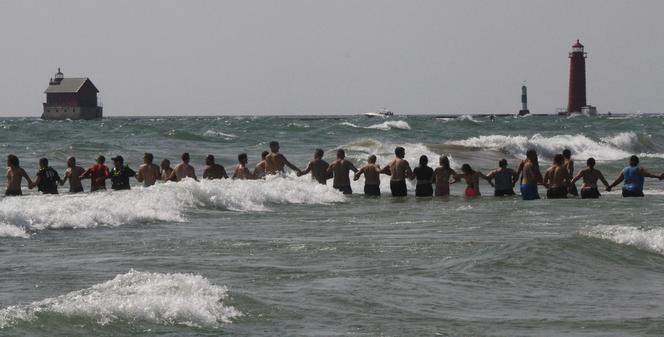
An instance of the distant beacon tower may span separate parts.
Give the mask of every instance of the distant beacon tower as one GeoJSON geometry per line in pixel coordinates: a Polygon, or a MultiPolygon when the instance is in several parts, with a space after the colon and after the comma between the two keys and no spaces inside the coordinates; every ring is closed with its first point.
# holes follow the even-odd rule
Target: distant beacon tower
{"type": "Polygon", "coordinates": [[[59,67],[58,71],[53,78],[49,81],[49,85],[45,92],[46,94],[46,101],[43,105],[43,110],[42,119],[56,120],[69,119],[98,119],[102,118],[102,108],[98,103],[97,95],[99,91],[90,80],[89,78],[65,78],[59,67]]]}
{"type": "Polygon", "coordinates": [[[530,113],[527,106],[527,87],[524,85],[521,87],[522,91],[521,99],[522,107],[518,114],[520,116],[522,116],[530,114],[530,113]]]}
{"type": "Polygon", "coordinates": [[[570,64],[569,91],[568,104],[567,110],[568,114],[582,112],[582,107],[586,107],[586,83],[585,60],[587,55],[584,51],[584,47],[577,38],[577,42],[573,45],[570,54],[569,52],[570,64]]]}

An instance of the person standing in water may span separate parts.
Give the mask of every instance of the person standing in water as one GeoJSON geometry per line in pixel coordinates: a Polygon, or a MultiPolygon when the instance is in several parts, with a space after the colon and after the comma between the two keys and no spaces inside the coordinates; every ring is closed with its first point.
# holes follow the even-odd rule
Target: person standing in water
{"type": "Polygon", "coordinates": [[[246,166],[248,161],[248,157],[246,153],[242,153],[238,155],[238,164],[235,168],[232,178],[235,179],[245,180],[248,179],[254,179],[254,176],[246,166]]]}
{"type": "Polygon", "coordinates": [[[468,163],[462,165],[461,170],[464,173],[455,175],[455,181],[459,181],[462,177],[466,183],[466,188],[464,193],[466,197],[478,197],[482,195],[479,188],[479,179],[481,178],[487,180],[492,187],[494,187],[494,185],[489,178],[489,177],[480,172],[474,171],[468,163]]]}
{"type": "Polygon", "coordinates": [[[355,173],[354,178],[355,181],[359,180],[360,176],[364,175],[365,178],[364,193],[367,196],[381,196],[380,185],[380,175],[381,171],[380,167],[376,163],[376,155],[370,155],[367,164],[362,167],[355,173]]]}
{"type": "Polygon", "coordinates": [[[394,197],[403,197],[407,196],[407,190],[406,179],[414,179],[414,175],[407,160],[404,159],[405,155],[405,149],[402,147],[395,147],[395,158],[386,166],[381,171],[381,173],[391,176],[390,183],[391,192],[394,197]]]}
{"type": "Polygon", "coordinates": [[[29,188],[32,189],[35,187],[44,194],[58,194],[58,184],[62,182],[59,175],[53,168],[48,165],[48,158],[41,158],[39,161],[39,170],[35,179],[32,184],[30,184],[29,188]]]}
{"type": "Polygon", "coordinates": [[[587,159],[587,168],[582,170],[574,177],[572,181],[573,186],[578,180],[583,179],[583,184],[581,188],[580,194],[582,199],[595,199],[601,196],[597,186],[597,181],[599,180],[605,185],[608,190],[609,186],[601,171],[595,169],[595,159],[591,157],[592,158],[587,159]]]}
{"type": "Polygon", "coordinates": [[[269,153],[268,151],[263,151],[261,154],[261,160],[256,166],[253,173],[255,179],[261,179],[265,177],[266,175],[266,163],[265,159],[269,153]]]}
{"type": "Polygon", "coordinates": [[[194,167],[189,164],[190,160],[190,154],[185,152],[181,155],[182,162],[175,167],[167,180],[180,181],[186,178],[191,178],[198,181],[196,176],[194,167]]]}
{"type": "Polygon", "coordinates": [[[439,166],[434,170],[434,174],[432,178],[436,188],[435,191],[435,196],[449,196],[450,192],[450,179],[456,175],[456,173],[450,166],[449,158],[446,156],[441,156],[439,159],[439,166]]]}
{"type": "Polygon", "coordinates": [[[659,176],[651,173],[639,165],[639,158],[634,155],[630,157],[629,166],[624,168],[620,175],[616,179],[607,189],[609,191],[614,187],[624,181],[623,185],[622,194],[623,197],[644,197],[643,190],[645,178],[657,178],[660,180],[664,179],[664,173],[659,176]]]}
{"type": "Polygon", "coordinates": [[[321,184],[326,185],[326,181],[330,177],[327,172],[330,165],[326,161],[322,159],[324,152],[322,149],[316,149],[314,153],[314,160],[310,161],[305,170],[298,174],[298,176],[306,175],[311,172],[311,178],[321,184]]]}
{"type": "Polygon", "coordinates": [[[23,168],[20,167],[19,163],[19,159],[16,155],[10,154],[7,158],[7,185],[5,193],[6,196],[18,196],[22,195],[21,184],[23,177],[27,180],[29,187],[33,183],[31,179],[23,168]]]}
{"type": "Polygon", "coordinates": [[[414,169],[413,173],[416,177],[417,181],[416,190],[416,197],[429,197],[433,196],[432,177],[433,179],[434,172],[432,168],[428,166],[428,158],[426,155],[422,155],[419,160],[419,166],[414,169]]]}
{"type": "Polygon", "coordinates": [[[355,173],[358,172],[357,168],[350,162],[345,159],[345,152],[342,148],[337,151],[337,159],[329,165],[327,171],[327,175],[333,175],[333,188],[334,188],[340,191],[344,194],[352,194],[352,190],[350,182],[349,173],[351,170],[355,173]]]}
{"type": "Polygon", "coordinates": [[[203,171],[203,178],[211,180],[216,179],[227,179],[229,178],[225,169],[222,165],[216,164],[214,156],[210,154],[206,157],[205,162],[206,165],[203,171]]]}
{"type": "Polygon", "coordinates": [[[69,193],[79,193],[84,192],[80,176],[84,174],[85,170],[81,167],[76,165],[76,161],[75,157],[69,157],[67,161],[67,165],[68,167],[65,172],[64,178],[61,182],[61,186],[65,184],[68,180],[70,186],[69,193]]]}
{"type": "Polygon", "coordinates": [[[160,177],[160,167],[153,163],[154,156],[150,153],[144,153],[144,163],[138,167],[138,171],[136,176],[136,180],[143,183],[145,187],[153,186],[160,177]]]}
{"type": "Polygon", "coordinates": [[[135,177],[136,175],[135,171],[128,167],[128,165],[124,165],[124,160],[122,156],[119,155],[111,159],[114,161],[114,167],[110,170],[111,189],[116,190],[130,190],[130,177],[135,177]]]}
{"type": "Polygon", "coordinates": [[[169,179],[173,171],[173,168],[171,168],[171,164],[169,159],[163,159],[160,164],[160,170],[161,168],[160,175],[160,179],[164,182],[171,180],[169,179]]]}
{"type": "Polygon", "coordinates": [[[511,196],[515,195],[513,188],[515,180],[517,176],[516,172],[510,168],[507,168],[508,164],[506,159],[501,159],[499,162],[499,167],[488,174],[489,181],[494,181],[495,186],[494,191],[494,196],[498,197],[507,196],[511,196]]]}
{"type": "Polygon", "coordinates": [[[567,198],[568,187],[571,183],[569,176],[569,171],[564,166],[564,158],[562,154],[557,154],[554,158],[552,166],[545,172],[544,179],[544,186],[547,187],[547,199],[563,199],[567,198]]]}
{"type": "MultiPolygon", "coordinates": [[[[574,177],[574,160],[571,159],[571,150],[567,149],[564,149],[562,153],[562,154],[564,158],[564,168],[567,169],[569,177],[574,177]]],[[[570,183],[567,188],[567,193],[572,195],[576,197],[578,197],[579,193],[575,185],[570,183]]]]}
{"type": "Polygon", "coordinates": [[[538,156],[535,150],[532,149],[527,151],[526,156],[526,160],[522,161],[517,172],[517,176],[521,176],[520,188],[523,200],[535,200],[540,199],[538,191],[538,184],[543,184],[543,178],[539,169],[538,156]]]}
{"type": "Polygon", "coordinates": [[[110,171],[108,167],[104,165],[105,161],[105,157],[101,155],[96,159],[96,164],[87,169],[80,177],[80,179],[91,178],[91,192],[100,191],[106,190],[105,180],[109,177],[110,171]]]}
{"type": "Polygon", "coordinates": [[[271,175],[284,173],[284,168],[286,166],[298,173],[301,173],[301,170],[287,160],[286,157],[279,153],[280,147],[278,142],[273,141],[269,144],[271,153],[267,155],[265,161],[265,169],[267,175],[271,175]]]}

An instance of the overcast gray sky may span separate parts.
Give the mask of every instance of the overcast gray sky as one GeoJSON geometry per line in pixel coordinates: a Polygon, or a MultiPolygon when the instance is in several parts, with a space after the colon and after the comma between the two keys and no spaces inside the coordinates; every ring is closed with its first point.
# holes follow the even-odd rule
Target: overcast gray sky
{"type": "Polygon", "coordinates": [[[555,0],[443,1],[332,0],[328,1],[283,0],[249,1],[137,1],[1,0],[0,5],[0,43],[1,47],[0,116],[40,116],[47,82],[60,66],[67,77],[90,77],[101,91],[106,116],[135,115],[281,114],[334,114],[361,113],[385,106],[398,113],[515,113],[519,108],[521,82],[527,80],[531,112],[550,113],[566,105],[569,61],[566,54],[577,37],[587,47],[588,100],[602,112],[664,112],[664,1],[555,0]]]}

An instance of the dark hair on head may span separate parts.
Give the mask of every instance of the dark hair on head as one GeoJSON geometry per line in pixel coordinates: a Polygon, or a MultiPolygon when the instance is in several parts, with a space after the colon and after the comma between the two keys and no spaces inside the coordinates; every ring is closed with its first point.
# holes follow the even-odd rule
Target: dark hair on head
{"type": "Polygon", "coordinates": [[[279,142],[275,141],[271,141],[269,144],[269,147],[278,146],[279,146],[279,142]]]}
{"type": "Polygon", "coordinates": [[[450,162],[448,157],[446,156],[441,156],[439,160],[440,161],[440,165],[445,168],[449,169],[450,167],[450,162]]]}
{"type": "Polygon", "coordinates": [[[242,161],[245,160],[245,162],[248,158],[247,154],[246,153],[242,153],[238,155],[238,161],[242,161]]]}
{"type": "Polygon", "coordinates": [[[428,157],[426,155],[422,155],[419,160],[419,165],[422,166],[426,166],[428,163],[428,157]]]}
{"type": "Polygon", "coordinates": [[[564,149],[562,153],[563,157],[567,159],[570,159],[571,157],[571,151],[568,149],[564,149]]]}
{"type": "Polygon", "coordinates": [[[165,158],[160,162],[163,164],[169,164],[170,166],[170,160],[166,158],[165,158]]]}
{"type": "Polygon", "coordinates": [[[105,156],[101,155],[100,154],[97,158],[97,162],[101,164],[105,163],[105,156]]]}
{"type": "Polygon", "coordinates": [[[190,160],[190,156],[188,152],[186,152],[181,155],[181,159],[184,161],[186,161],[190,160]]]}
{"type": "Polygon", "coordinates": [[[499,167],[503,168],[507,167],[508,164],[507,160],[503,158],[499,162],[499,167]]]}
{"type": "Polygon", "coordinates": [[[215,158],[212,154],[210,154],[206,156],[205,160],[207,161],[214,162],[215,158]]]}
{"type": "Polygon", "coordinates": [[[324,154],[324,150],[323,150],[319,148],[317,148],[316,150],[315,148],[314,157],[317,158],[322,158],[324,154]]]}
{"type": "Polygon", "coordinates": [[[338,149],[337,152],[337,157],[340,158],[345,158],[345,151],[342,149],[338,149]]]}
{"type": "Polygon", "coordinates": [[[19,158],[15,155],[11,154],[7,156],[7,159],[10,166],[16,166],[16,167],[20,166],[19,163],[19,158]]]}
{"type": "Polygon", "coordinates": [[[637,166],[639,163],[639,159],[636,155],[632,155],[630,158],[630,166],[637,166]]]}
{"type": "Polygon", "coordinates": [[[538,156],[537,155],[537,151],[534,149],[529,149],[528,151],[527,149],[526,156],[527,158],[534,157],[538,156]]]}
{"type": "Polygon", "coordinates": [[[471,174],[475,173],[475,172],[468,163],[464,163],[461,168],[461,169],[464,173],[471,174]]]}
{"type": "Polygon", "coordinates": [[[268,156],[266,155],[269,155],[269,151],[263,151],[261,154],[261,158],[264,159],[268,156]]]}
{"type": "Polygon", "coordinates": [[[47,167],[48,165],[48,159],[46,158],[40,158],[39,163],[40,167],[47,167]]]}
{"type": "Polygon", "coordinates": [[[405,154],[405,149],[402,147],[396,147],[394,152],[397,157],[403,157],[405,154]]]}
{"type": "Polygon", "coordinates": [[[371,154],[368,158],[368,162],[371,163],[375,163],[377,158],[376,157],[376,156],[372,154],[372,156],[371,154]]]}
{"type": "Polygon", "coordinates": [[[144,158],[148,160],[150,162],[152,162],[154,158],[153,154],[151,153],[147,153],[147,151],[144,155],[144,158]]]}
{"type": "Polygon", "coordinates": [[[553,162],[558,165],[563,165],[564,163],[564,158],[562,154],[556,154],[554,157],[554,158],[553,162]]]}
{"type": "Polygon", "coordinates": [[[75,165],[76,161],[76,158],[73,156],[69,157],[67,160],[68,165],[70,162],[75,165]]]}
{"type": "Polygon", "coordinates": [[[592,167],[594,167],[596,163],[595,159],[591,157],[589,159],[588,157],[586,164],[587,162],[587,166],[592,167]]]}

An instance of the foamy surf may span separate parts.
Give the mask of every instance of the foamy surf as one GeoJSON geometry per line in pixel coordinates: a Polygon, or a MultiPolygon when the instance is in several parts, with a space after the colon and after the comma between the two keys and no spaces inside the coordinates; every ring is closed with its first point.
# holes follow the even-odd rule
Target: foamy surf
{"type": "Polygon", "coordinates": [[[551,158],[565,149],[570,149],[575,157],[583,158],[592,157],[601,161],[610,161],[623,159],[628,157],[639,147],[638,138],[633,132],[619,134],[611,137],[606,137],[599,140],[594,140],[584,135],[558,135],[547,137],[537,134],[530,137],[520,136],[493,135],[473,137],[467,139],[447,142],[447,144],[461,146],[484,149],[490,149],[505,152],[518,157],[524,157],[526,152],[530,149],[536,149],[539,154],[547,158],[551,158]]]}
{"type": "Polygon", "coordinates": [[[268,211],[270,205],[283,204],[325,204],[345,201],[343,195],[330,187],[318,184],[305,177],[299,178],[287,177],[270,177],[265,180],[246,181],[236,180],[206,180],[199,182],[190,179],[177,183],[160,184],[149,188],[135,188],[129,191],[103,192],[69,195],[48,196],[44,195],[33,195],[16,198],[0,198],[0,237],[29,237],[26,233],[45,229],[111,227],[135,223],[166,222],[186,222],[186,212],[191,209],[204,208],[234,211],[268,211]]]}
{"type": "Polygon", "coordinates": [[[664,228],[660,228],[646,229],[628,226],[610,225],[598,225],[581,232],[582,235],[586,236],[610,241],[618,244],[631,246],[648,251],[660,254],[664,254],[664,228]]]}
{"type": "Polygon", "coordinates": [[[393,129],[404,130],[410,130],[411,128],[409,124],[405,121],[398,120],[396,121],[387,121],[380,123],[364,127],[348,122],[343,122],[339,124],[345,126],[354,128],[375,129],[384,131],[388,131],[393,129]]]}
{"type": "Polygon", "coordinates": [[[102,326],[117,321],[133,322],[138,321],[166,325],[181,325],[195,327],[218,328],[243,314],[232,306],[224,305],[223,301],[227,296],[227,287],[212,284],[208,279],[199,275],[175,273],[170,274],[143,272],[132,270],[127,273],[118,275],[113,279],[90,287],[53,298],[49,298],[26,305],[11,306],[0,310],[0,329],[14,326],[20,323],[38,320],[41,315],[52,314],[62,315],[68,318],[83,318],[92,319],[102,326]]]}

